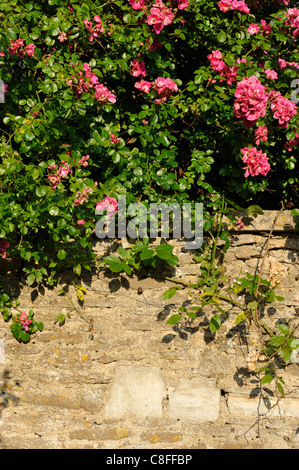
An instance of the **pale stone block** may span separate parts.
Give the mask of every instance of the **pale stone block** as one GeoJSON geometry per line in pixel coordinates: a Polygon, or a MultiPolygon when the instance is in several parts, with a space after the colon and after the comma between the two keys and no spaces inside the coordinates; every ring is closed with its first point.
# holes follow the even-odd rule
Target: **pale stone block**
{"type": "Polygon", "coordinates": [[[179,419],[195,423],[218,421],[220,409],[220,390],[216,387],[214,382],[209,380],[195,378],[190,380],[182,379],[174,390],[169,393],[169,413],[172,418],[179,419]]]}
{"type": "Polygon", "coordinates": [[[162,401],[164,393],[164,384],[159,368],[151,367],[119,366],[115,371],[115,373],[107,403],[104,412],[106,418],[111,419],[123,417],[129,413],[141,419],[161,417],[162,413],[162,401]]]}
{"type": "Polygon", "coordinates": [[[297,399],[285,398],[279,401],[279,406],[275,406],[278,400],[274,397],[265,397],[264,399],[259,396],[251,397],[245,394],[244,396],[228,396],[228,409],[231,416],[242,416],[247,417],[260,415],[261,416],[266,414],[270,417],[286,417],[299,418],[299,400],[297,399]]]}
{"type": "MultiPolygon", "coordinates": [[[[267,400],[264,401],[260,396],[250,397],[246,394],[242,396],[228,396],[227,404],[230,415],[235,417],[238,416],[242,416],[244,417],[263,415],[268,412],[270,407],[274,404],[274,402],[267,400]]],[[[273,409],[271,412],[271,416],[278,416],[279,410],[273,409]]]]}

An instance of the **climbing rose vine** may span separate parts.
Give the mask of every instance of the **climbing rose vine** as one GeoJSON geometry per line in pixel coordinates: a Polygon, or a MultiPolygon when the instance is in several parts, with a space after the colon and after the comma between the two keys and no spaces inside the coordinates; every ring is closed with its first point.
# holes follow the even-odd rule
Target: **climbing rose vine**
{"type": "Polygon", "coordinates": [[[21,257],[28,285],[41,282],[55,283],[59,272],[68,267],[80,275],[82,270],[90,270],[94,259],[92,247],[98,208],[113,213],[117,212],[118,195],[126,195],[127,202],[160,203],[203,202],[205,216],[219,209],[222,197],[237,205],[259,204],[266,208],[276,208],[281,200],[298,205],[298,131],[299,10],[296,2],[289,0],[212,0],[117,0],[110,2],[83,0],[47,0],[27,1],[9,0],[0,4],[0,219],[0,263],[5,263],[8,257],[21,257]]]}

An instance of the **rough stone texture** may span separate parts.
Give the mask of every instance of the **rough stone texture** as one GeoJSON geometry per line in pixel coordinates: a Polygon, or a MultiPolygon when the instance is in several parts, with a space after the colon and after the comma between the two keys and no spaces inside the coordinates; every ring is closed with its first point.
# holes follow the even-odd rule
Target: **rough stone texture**
{"type": "Polygon", "coordinates": [[[164,388],[164,383],[162,379],[158,368],[150,367],[119,366],[115,371],[112,385],[110,389],[109,397],[104,411],[104,415],[107,419],[122,418],[129,414],[141,419],[152,418],[158,418],[162,416],[162,403],[164,388]]]}
{"type": "Polygon", "coordinates": [[[219,418],[220,406],[220,390],[215,384],[210,382],[205,379],[200,379],[195,378],[187,380],[182,379],[174,390],[169,393],[169,413],[171,417],[192,423],[211,422],[215,421],[219,418]]]}
{"type": "MultiPolygon", "coordinates": [[[[162,293],[175,284],[168,280],[111,274],[101,271],[79,279],[67,271],[61,281],[62,285],[69,284],[68,297],[57,294],[59,290],[28,288],[21,282],[18,265],[8,260],[0,260],[0,275],[13,295],[19,298],[23,310],[34,309],[36,318],[44,322],[45,329],[34,336],[28,345],[20,344],[13,339],[8,323],[2,322],[0,330],[0,448],[35,448],[59,449],[88,448],[124,449],[148,448],[152,449],[299,448],[299,363],[295,361],[279,371],[284,381],[287,396],[277,403],[272,384],[266,384],[262,393],[258,379],[247,368],[248,355],[258,350],[259,330],[245,323],[235,324],[234,319],[240,310],[223,301],[222,306],[228,316],[215,336],[210,333],[208,323],[214,309],[201,311],[195,321],[180,327],[167,324],[167,318],[183,306],[198,302],[192,289],[179,290],[170,300],[162,300],[162,293]],[[82,284],[87,288],[83,308],[78,302],[74,284],[82,284]],[[58,314],[67,312],[71,315],[61,327],[54,319],[58,314]],[[74,310],[71,301],[82,313],[82,317],[74,310]],[[140,286],[144,293],[137,294],[140,286]]],[[[277,292],[286,300],[265,306],[263,318],[273,330],[278,321],[287,323],[292,329],[298,324],[299,293],[299,239],[294,227],[294,217],[287,211],[280,215],[271,239],[263,273],[277,288],[277,292]]],[[[276,212],[268,212],[256,219],[243,217],[245,231],[232,233],[231,244],[222,269],[230,282],[247,271],[255,273],[261,262],[267,240],[276,212]]],[[[195,282],[201,274],[200,265],[193,260],[193,252],[185,249],[184,240],[169,240],[180,260],[179,267],[156,270],[155,275],[174,277],[180,281],[195,282]]],[[[95,241],[94,250],[100,255],[117,249],[117,241],[95,241]]]]}

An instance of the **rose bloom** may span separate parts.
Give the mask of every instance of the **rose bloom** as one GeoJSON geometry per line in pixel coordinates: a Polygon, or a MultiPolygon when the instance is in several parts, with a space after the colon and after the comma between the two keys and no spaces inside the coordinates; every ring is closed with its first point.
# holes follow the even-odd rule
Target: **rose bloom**
{"type": "Polygon", "coordinates": [[[288,62],[283,59],[279,58],[278,59],[278,65],[280,69],[285,69],[287,67],[288,63],[288,62]]]}
{"type": "Polygon", "coordinates": [[[25,45],[25,50],[28,56],[29,56],[33,57],[34,55],[34,51],[36,46],[34,44],[30,44],[26,46],[25,45]]]}
{"type": "Polygon", "coordinates": [[[107,101],[111,103],[115,103],[116,101],[116,96],[108,90],[109,89],[102,84],[98,84],[100,85],[95,85],[95,97],[98,101],[103,102],[107,101]]]}
{"type": "Polygon", "coordinates": [[[246,167],[244,167],[245,171],[244,177],[246,178],[249,176],[256,176],[260,174],[266,176],[270,169],[270,165],[267,158],[266,154],[259,150],[255,147],[249,148],[246,147],[240,150],[243,155],[242,160],[245,164],[246,162],[246,167]]]}
{"type": "Polygon", "coordinates": [[[272,26],[266,23],[266,21],[262,19],[261,22],[262,31],[265,35],[269,35],[270,34],[272,30],[272,26]]]}
{"type": "Polygon", "coordinates": [[[260,143],[260,141],[265,142],[268,140],[268,129],[266,125],[262,125],[264,126],[259,126],[255,131],[255,142],[258,146],[260,143]]]}
{"type": "Polygon", "coordinates": [[[140,82],[136,82],[134,86],[138,89],[139,89],[144,92],[148,94],[152,85],[152,83],[145,80],[141,80],[140,82]]]}
{"type": "Polygon", "coordinates": [[[159,34],[164,27],[171,24],[173,20],[174,16],[174,15],[173,11],[169,8],[166,7],[161,0],[157,0],[155,4],[154,2],[154,7],[150,9],[150,14],[147,18],[146,22],[150,25],[153,25],[153,28],[157,35],[158,34],[159,34]]]}
{"type": "Polygon", "coordinates": [[[115,134],[113,133],[111,134],[110,135],[110,140],[113,145],[115,145],[119,143],[121,139],[122,138],[117,137],[119,138],[115,137],[115,134]]]}
{"type": "Polygon", "coordinates": [[[130,5],[131,5],[134,10],[140,10],[146,8],[146,0],[128,0],[130,5]]]}
{"type": "Polygon", "coordinates": [[[266,87],[263,86],[256,76],[252,76],[250,77],[244,77],[241,82],[238,83],[235,94],[236,99],[234,105],[234,112],[237,117],[243,119],[244,124],[248,127],[252,125],[261,117],[265,116],[267,104],[268,96],[266,92],[266,87]]]}
{"type": "Polygon", "coordinates": [[[260,28],[257,24],[251,24],[247,29],[249,33],[249,34],[253,35],[251,34],[255,34],[259,32],[260,28]]]}
{"type": "Polygon", "coordinates": [[[139,59],[133,59],[135,60],[131,61],[132,69],[132,75],[136,77],[141,75],[143,78],[146,74],[146,70],[145,63],[142,61],[137,60],[139,59]]]}
{"type": "Polygon", "coordinates": [[[272,79],[277,79],[278,77],[277,73],[273,70],[269,69],[267,69],[266,68],[265,73],[267,77],[267,78],[272,79]]]}
{"type": "Polygon", "coordinates": [[[210,65],[213,70],[218,71],[222,71],[225,66],[225,64],[222,58],[222,53],[218,50],[213,50],[212,53],[207,56],[207,57],[210,61],[210,65]]]}
{"type": "Polygon", "coordinates": [[[241,219],[238,219],[237,223],[239,224],[237,226],[238,230],[241,230],[245,228],[245,226],[244,222],[241,221],[241,219]]]}
{"type": "Polygon", "coordinates": [[[287,128],[289,122],[297,113],[297,106],[290,100],[282,96],[280,92],[275,92],[273,89],[269,94],[271,102],[271,109],[273,113],[273,117],[278,120],[278,127],[287,128]]]}
{"type": "Polygon", "coordinates": [[[182,9],[180,10],[186,9],[189,5],[189,1],[187,0],[178,0],[178,9],[182,9]]]}
{"type": "Polygon", "coordinates": [[[111,215],[115,214],[118,210],[118,203],[115,199],[108,196],[107,196],[101,201],[96,203],[96,210],[98,211],[102,211],[107,210],[107,214],[110,215],[111,215]]]}

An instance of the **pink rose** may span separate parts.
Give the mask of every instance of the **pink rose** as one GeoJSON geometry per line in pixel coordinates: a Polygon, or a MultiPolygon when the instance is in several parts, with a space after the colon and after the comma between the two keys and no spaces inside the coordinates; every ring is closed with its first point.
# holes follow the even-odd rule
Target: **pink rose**
{"type": "Polygon", "coordinates": [[[278,77],[277,73],[273,70],[269,69],[267,69],[266,68],[265,73],[267,77],[267,78],[272,79],[277,79],[278,77]]]}
{"type": "Polygon", "coordinates": [[[141,82],[136,82],[134,86],[144,92],[148,94],[152,85],[152,83],[144,80],[139,81],[141,82]]]}
{"type": "Polygon", "coordinates": [[[96,204],[96,210],[98,211],[102,211],[107,210],[107,214],[110,215],[115,214],[118,210],[118,203],[115,199],[108,196],[106,196],[103,200],[97,203],[96,204]]]}
{"type": "Polygon", "coordinates": [[[256,176],[260,174],[266,176],[270,169],[270,165],[267,158],[266,154],[259,150],[255,146],[250,148],[246,147],[240,150],[243,155],[242,160],[247,165],[242,169],[245,169],[245,173],[244,175],[246,179],[249,176],[256,176]]]}
{"type": "Polygon", "coordinates": [[[249,34],[253,35],[251,34],[255,34],[259,32],[260,28],[257,24],[251,24],[247,29],[249,33],[249,34]]]}
{"type": "Polygon", "coordinates": [[[30,44],[26,46],[25,45],[25,50],[28,56],[32,56],[30,57],[34,56],[34,51],[36,46],[34,44],[30,44]]]}
{"type": "Polygon", "coordinates": [[[138,59],[133,59],[135,60],[131,61],[132,69],[132,75],[138,77],[136,76],[140,76],[144,77],[146,75],[146,71],[145,64],[143,61],[139,61],[138,59]]]}

